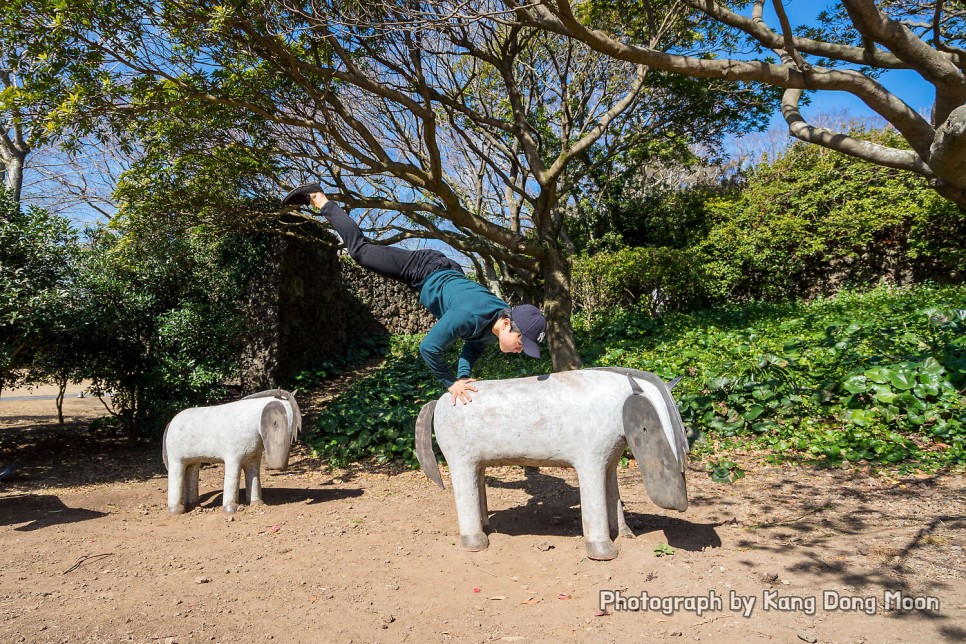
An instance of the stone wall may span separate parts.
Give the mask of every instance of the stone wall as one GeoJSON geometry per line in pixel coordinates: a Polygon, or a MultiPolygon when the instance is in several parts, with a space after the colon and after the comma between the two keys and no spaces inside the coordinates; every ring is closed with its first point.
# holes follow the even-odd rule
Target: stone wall
{"type": "Polygon", "coordinates": [[[249,332],[242,353],[241,383],[243,391],[247,393],[276,386],[302,369],[344,352],[349,340],[345,323],[347,304],[343,291],[333,238],[319,226],[302,231],[299,237],[276,237],[271,240],[269,252],[263,270],[251,280],[246,290],[245,308],[247,312],[249,332]]]}
{"type": "Polygon", "coordinates": [[[320,226],[312,230],[300,232],[300,237],[277,237],[272,240],[264,269],[251,280],[246,290],[244,306],[247,313],[248,334],[242,351],[240,380],[243,392],[248,393],[274,387],[290,378],[300,370],[344,354],[350,344],[363,338],[383,335],[426,333],[435,319],[421,305],[416,294],[407,286],[362,269],[347,257],[339,255],[332,235],[320,226]]]}
{"type": "Polygon", "coordinates": [[[417,293],[403,283],[389,279],[360,267],[345,254],[340,258],[342,278],[350,304],[347,323],[353,337],[368,337],[387,334],[402,335],[426,333],[436,319],[420,304],[417,293]]]}

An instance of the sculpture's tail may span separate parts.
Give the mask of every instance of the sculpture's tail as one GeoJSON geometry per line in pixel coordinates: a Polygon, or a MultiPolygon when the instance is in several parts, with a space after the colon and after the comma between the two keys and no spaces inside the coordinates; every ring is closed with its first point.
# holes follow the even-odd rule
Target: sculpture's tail
{"type": "Polygon", "coordinates": [[[162,440],[162,458],[166,471],[168,467],[167,446],[166,438],[167,438],[168,429],[170,426],[171,422],[169,421],[165,428],[162,440]]]}
{"type": "Polygon", "coordinates": [[[417,418],[415,440],[415,451],[423,473],[441,489],[445,489],[432,445],[433,423],[436,403],[435,399],[423,406],[417,418]]]}

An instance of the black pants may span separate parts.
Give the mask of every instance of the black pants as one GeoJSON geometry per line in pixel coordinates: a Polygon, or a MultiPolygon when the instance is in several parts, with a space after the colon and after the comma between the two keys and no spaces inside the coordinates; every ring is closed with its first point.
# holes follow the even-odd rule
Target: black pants
{"type": "Polygon", "coordinates": [[[341,237],[347,248],[349,255],[360,265],[381,275],[403,282],[418,291],[423,281],[427,276],[436,271],[446,269],[456,270],[463,274],[462,268],[455,262],[437,250],[420,250],[412,251],[394,247],[371,244],[363,235],[359,227],[336,202],[329,201],[321,208],[321,213],[341,237]]]}

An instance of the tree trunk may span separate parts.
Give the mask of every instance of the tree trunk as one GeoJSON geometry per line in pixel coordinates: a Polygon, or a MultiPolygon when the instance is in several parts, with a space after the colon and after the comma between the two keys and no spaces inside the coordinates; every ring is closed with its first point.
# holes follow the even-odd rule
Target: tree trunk
{"type": "Polygon", "coordinates": [[[936,130],[936,136],[930,150],[929,165],[936,174],[937,178],[931,182],[931,186],[943,196],[957,204],[966,213],[966,104],[953,110],[945,121],[936,130]]]}
{"type": "Polygon", "coordinates": [[[962,212],[966,213],[966,190],[954,187],[941,180],[932,180],[929,184],[937,193],[956,204],[962,212]]]}
{"type": "Polygon", "coordinates": [[[142,407],[140,397],[140,389],[136,386],[132,388],[131,395],[132,407],[130,417],[130,424],[128,428],[128,433],[127,438],[130,444],[136,443],[140,433],[142,407]]]}
{"type": "Polygon", "coordinates": [[[570,288],[570,263],[556,244],[552,243],[546,259],[541,262],[542,275],[544,280],[545,295],[543,310],[548,322],[547,337],[554,372],[578,369],[583,365],[582,360],[576,348],[571,320],[573,305],[570,288]]]}
{"type": "Polygon", "coordinates": [[[68,382],[68,378],[65,377],[58,379],[58,394],[56,400],[56,404],[58,415],[58,420],[60,425],[64,425],[63,403],[68,382]]]}
{"type": "Polygon", "coordinates": [[[11,155],[3,154],[4,168],[4,187],[15,204],[20,202],[23,182],[23,177],[24,155],[20,154],[16,151],[12,151],[11,155]]]}

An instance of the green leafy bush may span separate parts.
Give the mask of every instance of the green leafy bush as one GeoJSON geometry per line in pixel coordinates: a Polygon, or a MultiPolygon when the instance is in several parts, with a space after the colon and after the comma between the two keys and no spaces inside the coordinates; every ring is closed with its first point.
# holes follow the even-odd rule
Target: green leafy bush
{"type": "Polygon", "coordinates": [[[375,374],[361,379],[340,396],[318,419],[314,432],[307,442],[332,465],[341,466],[364,457],[375,457],[378,463],[399,461],[413,467],[417,465],[414,450],[414,430],[416,417],[422,405],[440,395],[440,385],[430,373],[418,353],[418,339],[407,336],[393,336],[390,351],[381,369],[375,374]]]}
{"type": "MultiPolygon", "coordinates": [[[[85,253],[77,279],[82,325],[78,332],[84,341],[79,357],[84,377],[91,379],[94,391],[111,391],[113,409],[130,437],[159,436],[167,422],[180,408],[219,401],[227,391],[225,383],[237,376],[241,342],[245,333],[245,320],[240,303],[247,278],[264,263],[265,244],[262,236],[235,234],[213,235],[198,227],[183,229],[174,223],[166,227],[158,224],[152,233],[122,234],[104,228],[93,231],[89,252],[85,253]]],[[[114,226],[126,233],[120,221],[114,226]]]]}
{"type": "Polygon", "coordinates": [[[592,343],[597,364],[631,366],[650,370],[668,378],[683,373],[686,377],[677,390],[682,414],[688,424],[713,438],[751,437],[755,443],[781,455],[833,461],[918,462],[930,465],[966,464],[966,402],[961,391],[966,373],[963,359],[966,299],[965,288],[923,286],[907,290],[880,288],[866,294],[843,293],[839,298],[802,305],[751,305],[726,307],[651,323],[646,333],[621,337],[608,322],[599,325],[590,333],[605,340],[592,343]]]}
{"type": "Polygon", "coordinates": [[[64,342],[64,335],[71,325],[73,283],[79,247],[76,233],[65,218],[36,207],[23,209],[0,184],[0,394],[4,388],[41,380],[60,368],[64,361],[58,349],[64,342]]]}
{"type": "Polygon", "coordinates": [[[591,256],[579,256],[574,259],[572,271],[572,293],[576,309],[583,310],[588,318],[615,307],[640,307],[652,314],[662,311],[677,311],[690,310],[704,301],[705,297],[702,267],[691,253],[675,249],[638,247],[622,249],[613,253],[601,253],[591,256]]]}
{"type": "Polygon", "coordinates": [[[283,385],[290,390],[302,390],[314,388],[324,381],[343,374],[347,370],[362,364],[369,358],[388,355],[390,349],[389,336],[377,336],[369,338],[364,338],[350,345],[344,354],[322,362],[310,368],[300,370],[283,385]]]}
{"type": "MultiPolygon", "coordinates": [[[[962,280],[962,266],[966,265],[966,214],[932,190],[924,180],[910,173],[878,167],[814,145],[796,144],[775,161],[753,168],[743,188],[729,196],[714,198],[705,203],[711,226],[706,238],[693,247],[704,263],[709,291],[716,299],[787,299],[804,295],[831,294],[842,288],[887,279],[896,283],[931,276],[962,280]]],[[[871,138],[887,145],[901,145],[901,140],[893,131],[871,132],[871,138]]]]}
{"type": "MultiPolygon", "coordinates": [[[[879,288],[864,294],[845,292],[838,297],[805,304],[752,303],[652,318],[641,311],[617,310],[589,324],[578,335],[578,346],[589,366],[623,366],[650,370],[665,378],[686,376],[674,391],[686,424],[706,438],[694,448],[697,455],[711,451],[715,444],[751,445],[768,450],[772,457],[837,463],[847,460],[913,467],[963,466],[966,462],[966,401],[961,390],[966,384],[966,287],[924,286],[909,289],[879,288]]],[[[417,355],[419,336],[393,337],[392,352],[381,369],[358,382],[325,411],[310,441],[317,451],[336,465],[367,456],[414,465],[413,444],[415,418],[421,406],[444,392],[417,355]]],[[[550,371],[549,360],[528,360],[490,350],[478,364],[481,379],[513,378],[550,371]]],[[[740,478],[739,469],[724,461],[714,463],[710,472],[723,480],[740,478]]]]}

